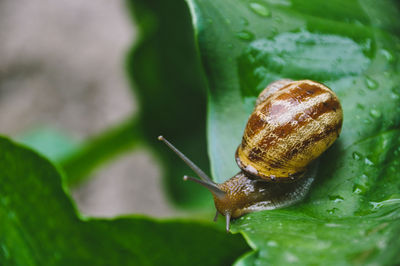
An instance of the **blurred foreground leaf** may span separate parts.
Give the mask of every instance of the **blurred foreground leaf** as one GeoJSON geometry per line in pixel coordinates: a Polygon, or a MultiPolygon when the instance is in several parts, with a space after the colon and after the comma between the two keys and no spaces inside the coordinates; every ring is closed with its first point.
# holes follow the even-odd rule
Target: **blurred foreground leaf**
{"type": "Polygon", "coordinates": [[[400,231],[400,72],[399,50],[400,15],[398,2],[394,1],[318,1],[284,0],[234,1],[188,0],[191,10],[198,44],[209,87],[208,140],[212,171],[215,180],[221,183],[239,171],[234,160],[235,151],[240,142],[247,118],[252,110],[258,93],[270,82],[280,78],[311,79],[325,83],[335,91],[341,100],[344,111],[344,122],[341,137],[320,159],[318,178],[306,200],[292,208],[254,213],[243,217],[233,224],[233,231],[242,233],[255,251],[241,258],[239,265],[265,264],[280,265],[289,263],[327,265],[379,263],[388,265],[400,263],[400,243],[398,236],[400,231]]]}
{"type": "Polygon", "coordinates": [[[218,265],[232,263],[232,254],[240,254],[246,250],[247,246],[240,237],[229,235],[209,225],[182,220],[174,220],[162,221],[139,216],[119,218],[113,220],[97,219],[83,219],[77,216],[75,209],[62,188],[61,177],[57,170],[48,160],[25,148],[19,146],[4,138],[0,139],[0,265],[218,265]]]}

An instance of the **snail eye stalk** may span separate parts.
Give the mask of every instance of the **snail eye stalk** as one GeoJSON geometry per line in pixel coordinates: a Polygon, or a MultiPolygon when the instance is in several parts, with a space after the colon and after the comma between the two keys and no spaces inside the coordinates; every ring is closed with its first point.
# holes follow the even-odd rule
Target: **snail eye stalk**
{"type": "Polygon", "coordinates": [[[211,180],[204,172],[187,157],[181,152],[172,144],[162,136],[159,136],[158,139],[163,142],[182,159],[200,178],[201,179],[192,178],[194,177],[184,176],[183,180],[190,180],[195,182],[201,185],[206,188],[212,193],[216,196],[220,198],[224,196],[225,194],[218,186],[218,185],[211,180]]]}

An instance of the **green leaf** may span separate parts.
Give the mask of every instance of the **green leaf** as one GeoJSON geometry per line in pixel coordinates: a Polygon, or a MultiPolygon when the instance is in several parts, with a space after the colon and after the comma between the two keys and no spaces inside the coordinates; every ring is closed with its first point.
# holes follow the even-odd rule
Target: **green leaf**
{"type": "Polygon", "coordinates": [[[127,71],[139,102],[140,110],[139,116],[147,142],[159,157],[164,169],[164,182],[170,199],[181,207],[206,207],[212,206],[212,198],[209,193],[196,184],[182,182],[182,175],[194,173],[173,153],[163,144],[157,141],[157,136],[163,135],[173,143],[206,172],[208,172],[208,163],[205,124],[206,126],[206,87],[202,72],[193,37],[193,30],[188,7],[183,0],[129,0],[128,4],[139,31],[139,41],[128,56],[127,71]]]}
{"type": "Polygon", "coordinates": [[[232,263],[233,259],[232,254],[240,254],[247,249],[246,245],[240,237],[230,235],[210,225],[186,220],[156,220],[140,216],[125,217],[117,218],[112,220],[83,218],[76,215],[76,211],[62,187],[61,177],[56,168],[47,160],[34,152],[15,144],[5,138],[0,138],[0,225],[0,265],[218,265],[232,263]]]}
{"type": "Polygon", "coordinates": [[[274,264],[278,265],[290,263],[305,264],[360,264],[371,263],[394,264],[398,263],[400,220],[399,130],[400,126],[400,48],[398,35],[400,31],[399,6],[396,1],[344,1],[258,0],[254,1],[238,0],[234,1],[188,0],[195,28],[195,33],[209,87],[208,138],[212,172],[215,180],[222,183],[238,171],[234,158],[235,151],[240,142],[247,119],[253,108],[258,93],[270,82],[280,78],[311,79],[324,83],[333,89],[340,98],[344,112],[344,121],[342,133],[338,141],[321,157],[317,179],[305,201],[290,208],[249,214],[233,223],[233,231],[242,233],[255,251],[243,257],[237,264],[274,264]]]}

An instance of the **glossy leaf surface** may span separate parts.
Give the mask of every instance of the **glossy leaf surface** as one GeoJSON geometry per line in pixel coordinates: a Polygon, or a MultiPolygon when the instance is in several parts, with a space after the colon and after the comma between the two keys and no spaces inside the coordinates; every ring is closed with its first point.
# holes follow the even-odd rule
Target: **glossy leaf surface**
{"type": "Polygon", "coordinates": [[[399,172],[400,146],[399,140],[400,116],[399,35],[400,31],[399,8],[397,1],[316,1],[280,0],[250,1],[238,0],[234,2],[189,0],[194,22],[196,36],[209,87],[208,129],[209,151],[214,179],[220,182],[225,181],[238,171],[234,158],[235,151],[240,142],[244,127],[258,94],[268,83],[281,78],[302,79],[312,79],[326,84],[336,92],[342,103],[344,114],[343,130],[339,140],[321,157],[317,179],[305,201],[291,208],[254,213],[243,217],[233,224],[233,231],[242,233],[255,251],[239,260],[238,264],[284,264],[288,263],[309,264],[362,264],[375,262],[385,264],[399,263],[397,254],[400,249],[398,234],[400,230],[400,176],[399,172]]]}

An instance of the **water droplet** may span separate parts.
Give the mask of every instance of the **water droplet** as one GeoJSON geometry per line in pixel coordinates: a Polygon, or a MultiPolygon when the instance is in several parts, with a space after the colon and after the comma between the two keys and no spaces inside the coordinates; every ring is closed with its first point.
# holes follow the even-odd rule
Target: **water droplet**
{"type": "Polygon", "coordinates": [[[391,93],[390,95],[392,99],[396,100],[400,98],[400,96],[399,95],[395,93],[391,93]]]}
{"type": "Polygon", "coordinates": [[[343,201],[344,199],[344,198],[338,195],[329,195],[329,200],[333,201],[334,203],[338,203],[343,201]]]}
{"type": "Polygon", "coordinates": [[[381,116],[381,112],[375,109],[371,109],[370,111],[370,115],[375,118],[379,118],[381,116]]]}
{"type": "Polygon", "coordinates": [[[367,187],[363,185],[358,184],[354,184],[353,189],[353,193],[358,194],[363,194],[367,191],[367,187]]]}
{"type": "Polygon", "coordinates": [[[373,166],[375,164],[373,162],[366,157],[364,161],[365,164],[369,166],[373,166]]]}
{"type": "Polygon", "coordinates": [[[285,252],[285,257],[288,262],[293,263],[298,262],[299,260],[294,254],[287,252],[285,252]]]}
{"type": "Polygon", "coordinates": [[[248,26],[249,24],[249,22],[246,18],[242,17],[240,19],[240,24],[244,26],[248,26]]]}
{"type": "Polygon", "coordinates": [[[360,182],[361,181],[365,183],[368,182],[369,178],[366,174],[362,174],[360,178],[360,182]]]}
{"type": "Polygon", "coordinates": [[[367,124],[371,124],[373,122],[369,119],[367,118],[363,120],[363,123],[367,124]]]}
{"type": "Polygon", "coordinates": [[[333,208],[326,211],[330,214],[333,214],[340,209],[337,208],[333,208]]]}
{"type": "Polygon", "coordinates": [[[400,97],[400,93],[397,89],[393,87],[391,91],[391,98],[394,99],[399,99],[400,97]]]}
{"type": "Polygon", "coordinates": [[[363,156],[361,154],[356,151],[352,153],[352,156],[354,160],[361,160],[359,159],[363,156]]]}
{"type": "Polygon", "coordinates": [[[394,61],[394,57],[393,53],[390,52],[390,51],[383,49],[382,48],[381,52],[389,63],[393,62],[394,61]]]}
{"type": "Polygon", "coordinates": [[[245,30],[244,30],[242,31],[241,31],[237,33],[236,34],[237,37],[243,40],[250,41],[254,39],[254,34],[249,31],[245,30]]]}
{"type": "Polygon", "coordinates": [[[327,227],[332,227],[330,228],[339,227],[342,226],[340,224],[328,223],[324,225],[327,227]]]}
{"type": "Polygon", "coordinates": [[[272,241],[268,241],[267,244],[268,246],[273,247],[277,247],[278,245],[278,243],[274,241],[270,240],[272,241]]]}
{"type": "Polygon", "coordinates": [[[267,7],[262,4],[256,2],[252,2],[251,4],[250,2],[250,9],[260,16],[267,17],[271,15],[271,13],[267,7]]]}
{"type": "Polygon", "coordinates": [[[381,241],[378,241],[377,246],[379,249],[385,249],[387,247],[387,243],[383,240],[379,240],[381,241]]]}
{"type": "Polygon", "coordinates": [[[377,210],[385,206],[396,205],[400,203],[400,198],[388,198],[390,199],[378,202],[369,202],[372,206],[372,210],[377,210]]]}
{"type": "Polygon", "coordinates": [[[369,90],[375,90],[377,89],[379,85],[378,82],[373,79],[369,77],[366,77],[365,81],[366,85],[369,90]]]}
{"type": "Polygon", "coordinates": [[[270,29],[271,35],[277,35],[279,31],[278,30],[276,27],[271,27],[270,29]]]}
{"type": "Polygon", "coordinates": [[[275,15],[274,20],[275,22],[280,23],[283,21],[282,17],[276,16],[275,15]]]}

